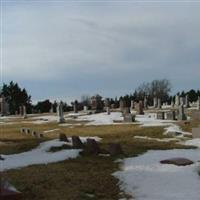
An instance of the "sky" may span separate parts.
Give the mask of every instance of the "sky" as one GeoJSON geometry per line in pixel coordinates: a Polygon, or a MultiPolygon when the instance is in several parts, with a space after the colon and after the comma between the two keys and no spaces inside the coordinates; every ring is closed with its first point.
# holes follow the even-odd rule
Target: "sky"
{"type": "Polygon", "coordinates": [[[75,1],[65,0],[50,1],[44,0],[1,0],[1,82],[7,83],[12,80],[28,90],[34,101],[47,99],[71,101],[75,99],[80,99],[82,95],[92,95],[98,93],[105,97],[114,97],[132,93],[141,83],[164,78],[171,80],[173,93],[181,90],[200,89],[200,1],[168,1],[164,0],[156,1],[144,0],[140,1],[128,0],[123,1],[117,0],[79,0],[75,1]]]}

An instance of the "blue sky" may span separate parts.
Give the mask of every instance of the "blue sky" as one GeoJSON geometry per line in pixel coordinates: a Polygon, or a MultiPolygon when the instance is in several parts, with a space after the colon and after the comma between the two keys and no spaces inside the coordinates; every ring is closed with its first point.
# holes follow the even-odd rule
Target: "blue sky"
{"type": "Polygon", "coordinates": [[[3,24],[2,28],[3,36],[3,43],[1,46],[3,54],[3,81],[8,82],[14,80],[27,89],[31,94],[34,101],[48,98],[52,99],[62,99],[68,101],[86,94],[92,95],[98,93],[107,97],[113,97],[131,93],[139,84],[156,79],[168,78],[172,83],[173,87],[173,92],[180,90],[193,88],[200,89],[200,58],[199,54],[200,50],[200,3],[192,1],[183,3],[176,1],[168,3],[164,0],[157,3],[154,1],[144,1],[141,4],[136,1],[91,1],[48,1],[41,0],[33,1],[8,1],[3,1],[3,24]]]}

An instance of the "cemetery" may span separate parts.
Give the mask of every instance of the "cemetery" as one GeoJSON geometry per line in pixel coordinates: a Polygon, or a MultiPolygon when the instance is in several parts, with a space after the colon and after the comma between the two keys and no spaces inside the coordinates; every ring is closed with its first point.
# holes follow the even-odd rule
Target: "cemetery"
{"type": "Polygon", "coordinates": [[[190,186],[198,185],[200,144],[199,112],[199,100],[195,103],[188,102],[176,95],[175,101],[169,104],[161,102],[158,98],[154,98],[152,105],[147,101],[147,97],[138,101],[133,101],[129,104],[124,100],[120,100],[119,104],[111,105],[109,99],[99,95],[91,97],[91,105],[81,107],[77,99],[73,102],[72,110],[67,112],[63,110],[64,102],[59,102],[54,113],[52,107],[48,113],[27,114],[26,106],[20,106],[19,111],[16,115],[3,115],[0,122],[1,129],[0,138],[1,166],[0,170],[1,176],[1,191],[0,195],[2,199],[102,199],[139,198],[145,194],[151,199],[169,199],[178,194],[183,199],[189,199],[193,194],[193,199],[197,198],[199,189],[190,186]],[[184,169],[185,178],[180,175],[184,169]],[[155,193],[153,187],[160,188],[155,193]],[[165,186],[168,180],[170,184],[167,188],[165,186]],[[137,191],[129,188],[139,187],[137,191]],[[173,179],[175,171],[177,179],[173,179]],[[171,197],[166,196],[170,191],[171,197]],[[143,177],[148,174],[148,178],[143,177]]]}

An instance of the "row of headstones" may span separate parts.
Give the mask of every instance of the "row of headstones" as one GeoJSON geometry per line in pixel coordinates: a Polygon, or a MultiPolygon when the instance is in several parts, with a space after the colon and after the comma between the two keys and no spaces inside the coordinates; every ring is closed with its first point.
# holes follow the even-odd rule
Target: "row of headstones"
{"type": "Polygon", "coordinates": [[[35,131],[30,129],[31,128],[21,128],[20,132],[23,134],[25,134],[30,135],[37,138],[42,138],[45,136],[41,133],[39,133],[35,131]]]}
{"type": "MultiPolygon", "coordinates": [[[[96,140],[89,138],[87,139],[85,144],[83,143],[79,137],[80,136],[73,136],[71,137],[72,141],[72,148],[77,149],[84,149],[84,152],[88,154],[93,154],[97,155],[101,153],[108,153],[112,156],[115,156],[123,154],[123,151],[120,144],[118,143],[113,143],[109,144],[108,151],[106,151],[100,148],[99,144],[96,141],[96,140]]],[[[61,133],[59,136],[60,141],[70,142],[69,141],[65,134],[61,133]]]]}
{"type": "Polygon", "coordinates": [[[177,111],[169,111],[165,112],[165,111],[158,112],[156,113],[157,115],[157,119],[163,120],[167,119],[165,120],[187,120],[187,117],[184,111],[184,107],[182,104],[177,111]]]}

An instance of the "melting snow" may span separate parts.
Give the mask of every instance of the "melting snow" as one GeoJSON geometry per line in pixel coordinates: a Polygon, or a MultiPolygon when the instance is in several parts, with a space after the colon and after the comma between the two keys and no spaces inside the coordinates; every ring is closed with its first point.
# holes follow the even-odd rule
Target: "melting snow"
{"type": "MultiPolygon", "coordinates": [[[[6,170],[24,167],[31,165],[40,164],[44,164],[53,163],[65,160],[71,158],[76,158],[81,150],[77,149],[72,149],[62,150],[57,152],[51,153],[53,152],[48,152],[51,147],[59,147],[63,145],[63,144],[67,144],[71,145],[71,140],[69,143],[58,141],[60,140],[56,139],[54,140],[53,140],[41,143],[38,147],[32,150],[25,152],[17,154],[7,155],[3,155],[1,156],[5,159],[0,161],[0,171],[4,171],[6,170]]],[[[96,139],[94,140],[99,141],[102,139],[98,137],[80,137],[83,143],[84,142],[89,138],[96,139]]]]}

